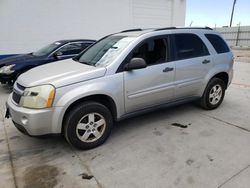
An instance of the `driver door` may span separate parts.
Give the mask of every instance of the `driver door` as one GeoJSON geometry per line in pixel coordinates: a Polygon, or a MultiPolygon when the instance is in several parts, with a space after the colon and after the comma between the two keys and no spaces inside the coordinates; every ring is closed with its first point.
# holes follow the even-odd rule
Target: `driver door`
{"type": "Polygon", "coordinates": [[[167,36],[164,36],[155,38],[148,39],[135,48],[128,59],[129,61],[134,57],[142,58],[147,62],[147,67],[142,69],[133,70],[124,72],[124,82],[125,109],[127,113],[162,104],[174,99],[174,80],[175,66],[174,62],[170,62],[169,49],[169,40],[167,36]]]}

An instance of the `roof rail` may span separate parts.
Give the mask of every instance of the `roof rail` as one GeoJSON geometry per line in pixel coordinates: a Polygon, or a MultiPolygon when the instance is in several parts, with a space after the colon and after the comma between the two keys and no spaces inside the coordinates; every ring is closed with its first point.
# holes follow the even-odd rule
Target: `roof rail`
{"type": "Polygon", "coordinates": [[[153,30],[156,31],[166,30],[179,29],[201,29],[214,30],[212,28],[205,26],[207,27],[172,27],[160,28],[153,30]]]}
{"type": "Polygon", "coordinates": [[[205,28],[209,30],[214,30],[210,27],[206,26],[205,28]]]}
{"type": "Polygon", "coordinates": [[[214,30],[211,28],[206,26],[204,27],[184,27],[181,29],[201,29],[214,30]]]}
{"type": "Polygon", "coordinates": [[[175,27],[166,27],[164,28],[160,28],[153,30],[156,31],[167,30],[178,29],[175,27]]]}
{"type": "Polygon", "coordinates": [[[138,29],[130,29],[121,31],[121,33],[128,32],[138,31],[142,31],[142,29],[140,28],[136,28],[138,29]]]}

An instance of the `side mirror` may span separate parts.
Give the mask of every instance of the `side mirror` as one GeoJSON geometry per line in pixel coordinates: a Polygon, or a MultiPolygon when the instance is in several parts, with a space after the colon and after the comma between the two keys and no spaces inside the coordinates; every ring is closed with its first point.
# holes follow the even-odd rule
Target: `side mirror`
{"type": "Polygon", "coordinates": [[[54,58],[56,59],[60,59],[60,56],[64,55],[62,54],[64,53],[58,51],[57,53],[56,51],[53,55],[54,58]]]}
{"type": "Polygon", "coordinates": [[[146,68],[147,66],[147,65],[144,59],[142,58],[132,58],[129,63],[128,63],[124,66],[124,70],[126,71],[130,71],[132,70],[146,68]]]}

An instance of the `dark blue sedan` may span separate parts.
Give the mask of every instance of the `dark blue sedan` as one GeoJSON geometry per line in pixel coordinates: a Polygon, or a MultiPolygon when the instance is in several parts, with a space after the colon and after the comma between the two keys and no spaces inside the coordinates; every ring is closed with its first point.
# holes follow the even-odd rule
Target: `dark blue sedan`
{"type": "Polygon", "coordinates": [[[90,45],[94,43],[96,41],[92,40],[86,40],[80,39],[78,40],[65,40],[57,41],[53,43],[48,45],[41,49],[35,52],[27,54],[13,56],[5,58],[0,60],[0,82],[4,84],[7,83],[11,85],[13,85],[13,84],[19,75],[37,66],[49,63],[60,60],[74,57],[90,45]]]}

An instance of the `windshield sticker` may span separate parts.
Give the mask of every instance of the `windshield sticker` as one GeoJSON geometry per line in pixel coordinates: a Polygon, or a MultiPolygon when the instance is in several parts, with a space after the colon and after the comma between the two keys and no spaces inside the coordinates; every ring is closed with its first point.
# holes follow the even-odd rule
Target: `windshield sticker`
{"type": "Polygon", "coordinates": [[[120,40],[109,49],[108,50],[103,56],[96,64],[97,67],[99,65],[104,66],[113,61],[126,47],[133,39],[134,41],[134,38],[132,37],[126,37],[128,38],[124,38],[120,40]]]}

